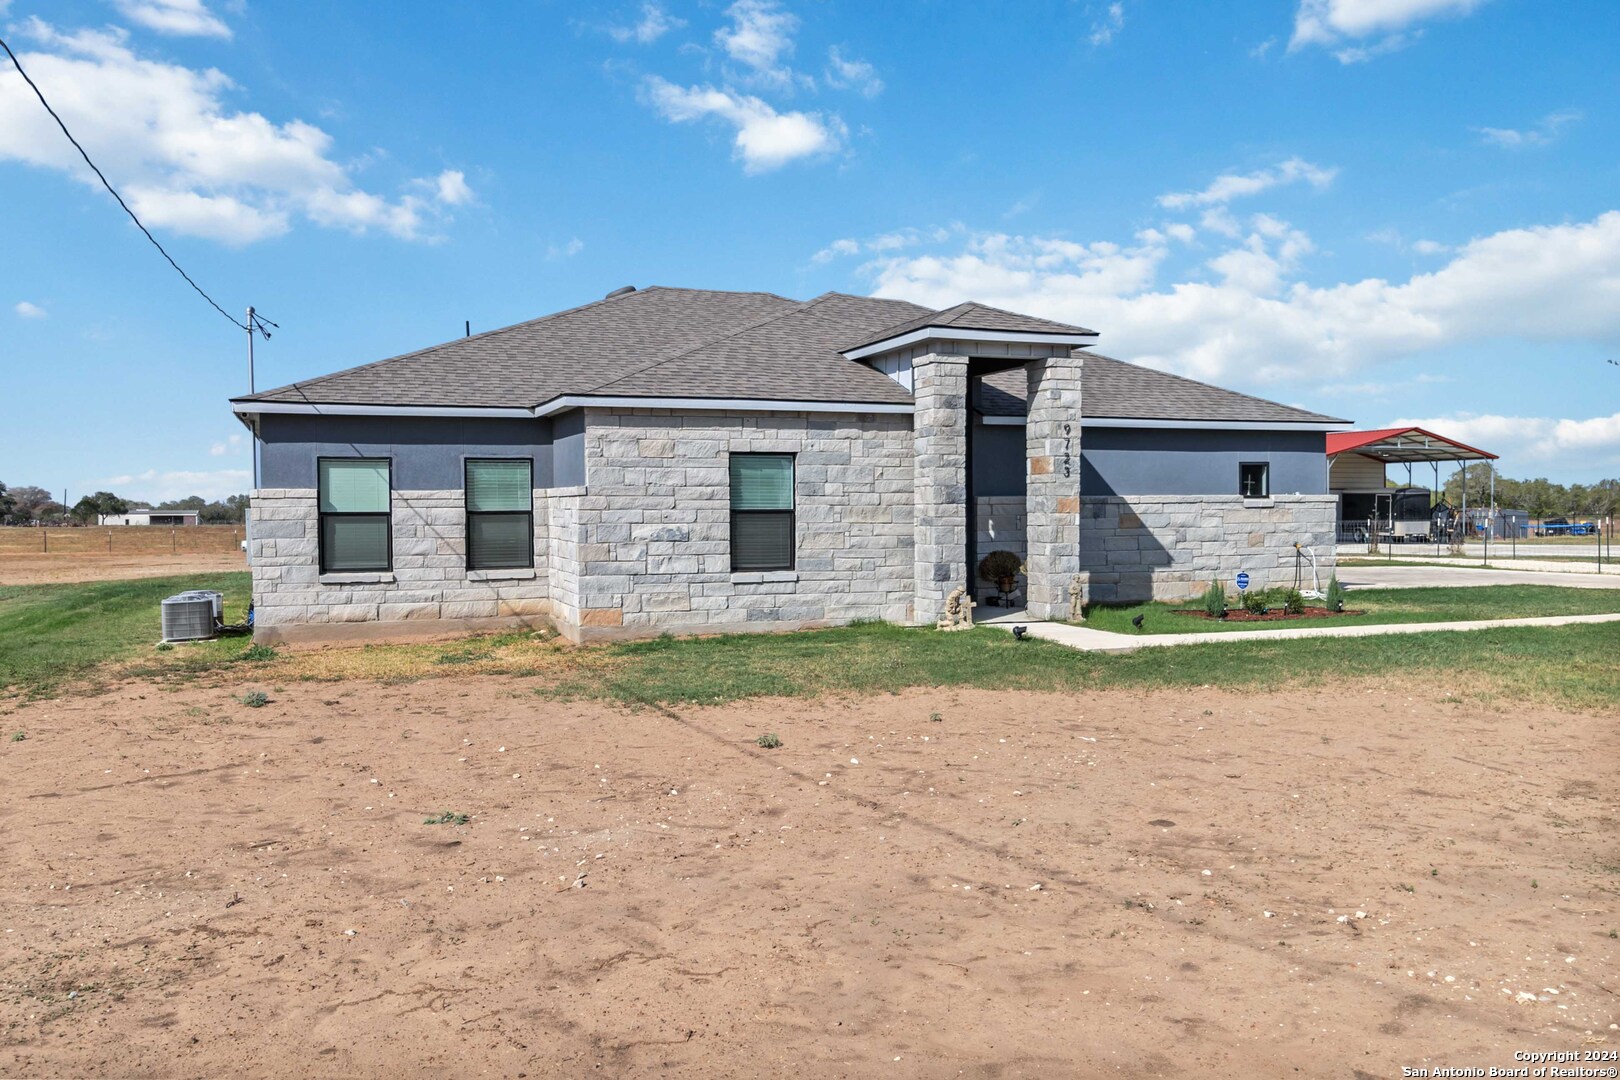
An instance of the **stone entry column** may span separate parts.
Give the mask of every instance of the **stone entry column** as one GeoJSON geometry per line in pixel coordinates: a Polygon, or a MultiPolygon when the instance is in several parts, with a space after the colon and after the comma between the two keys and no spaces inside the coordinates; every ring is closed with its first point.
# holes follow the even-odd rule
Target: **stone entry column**
{"type": "Polygon", "coordinates": [[[1082,359],[1073,355],[1046,358],[1028,364],[1028,410],[1026,431],[1027,611],[1031,619],[1069,618],[1069,588],[1080,573],[1079,531],[1080,525],[1082,359]]]}
{"type": "Polygon", "coordinates": [[[915,462],[914,490],[915,584],[913,622],[926,625],[934,624],[944,613],[947,596],[958,586],[970,585],[966,563],[967,531],[966,483],[967,421],[967,356],[933,354],[913,360],[915,462]]]}

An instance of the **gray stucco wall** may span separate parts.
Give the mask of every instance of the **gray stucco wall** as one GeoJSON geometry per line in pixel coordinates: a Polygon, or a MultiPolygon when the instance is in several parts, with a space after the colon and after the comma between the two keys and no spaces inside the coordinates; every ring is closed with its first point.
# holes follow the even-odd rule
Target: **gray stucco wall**
{"type": "Polygon", "coordinates": [[[1273,495],[1326,494],[1328,469],[1324,433],[1287,431],[1212,431],[1087,427],[1082,466],[1082,491],[1089,495],[1238,495],[1240,462],[1270,462],[1270,488],[1273,495]]]}
{"type": "MultiPolygon", "coordinates": [[[[1324,433],[1284,431],[1230,431],[1112,428],[1087,424],[1081,452],[1081,491],[1086,495],[1237,495],[1240,462],[1269,461],[1271,490],[1274,495],[1327,493],[1328,473],[1324,433]]],[[[981,497],[1022,495],[1024,482],[1024,429],[1020,426],[978,424],[973,433],[973,471],[975,494],[981,497]]]]}
{"type": "MultiPolygon", "coordinates": [[[[1026,451],[1024,426],[986,425],[976,416],[972,436],[972,474],[975,493],[982,497],[1015,496],[1021,499],[1025,493],[1026,451]]],[[[1082,463],[1085,451],[1082,445],[1082,463]]]]}
{"type": "Polygon", "coordinates": [[[581,409],[576,409],[552,418],[552,485],[558,487],[572,487],[583,486],[586,482],[585,449],[585,412],[581,409]]]}
{"type": "MultiPolygon", "coordinates": [[[[261,488],[270,489],[314,489],[317,485],[317,458],[371,456],[392,458],[392,486],[396,491],[458,490],[464,487],[464,459],[468,457],[531,457],[534,461],[534,487],[543,489],[559,485],[554,475],[553,422],[548,419],[505,419],[276,415],[262,416],[261,488]]],[[[565,480],[563,484],[582,484],[583,464],[582,424],[575,418],[570,453],[570,472],[577,471],[582,478],[565,480]]],[[[580,417],[577,411],[566,416],[580,417]]]]}

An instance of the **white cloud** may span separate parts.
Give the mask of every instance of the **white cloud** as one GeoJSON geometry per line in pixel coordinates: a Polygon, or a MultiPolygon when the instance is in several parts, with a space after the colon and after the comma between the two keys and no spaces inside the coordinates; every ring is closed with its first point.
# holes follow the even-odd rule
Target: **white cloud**
{"type": "Polygon", "coordinates": [[[463,172],[455,170],[446,170],[437,177],[435,184],[437,200],[446,206],[460,206],[473,202],[474,194],[467,183],[463,172]]]}
{"type": "Polygon", "coordinates": [[[1372,278],[1317,287],[1299,279],[1301,261],[1310,253],[1310,238],[1283,222],[1261,216],[1251,219],[1245,234],[1184,281],[1160,282],[1171,249],[1166,234],[1146,229],[1128,245],[992,233],[971,235],[956,252],[875,259],[867,268],[876,294],[941,307],[970,299],[1098,329],[1105,351],[1203,379],[1258,381],[1327,379],[1423,351],[1499,339],[1504,332],[1545,342],[1578,341],[1620,346],[1620,211],[1610,211],[1586,222],[1506,230],[1463,244],[1441,268],[1400,281],[1372,278]]]}
{"type": "Polygon", "coordinates": [[[928,242],[943,242],[951,236],[963,232],[960,225],[951,228],[936,226],[927,229],[909,228],[897,230],[861,240],[850,238],[837,239],[810,257],[814,264],[824,264],[836,258],[854,256],[863,253],[884,254],[916,246],[928,242]]]}
{"type": "MultiPolygon", "coordinates": [[[[277,124],[259,113],[230,111],[224,97],[237,87],[217,69],[195,69],[137,56],[121,29],[63,33],[35,17],[23,29],[43,50],[22,54],[23,63],[72,130],[148,225],[238,245],[285,234],[297,215],[321,225],[358,232],[380,231],[405,239],[425,238],[441,222],[445,203],[432,196],[406,193],[392,199],[357,187],[350,167],[332,159],[333,137],[299,119],[277,124]]],[[[98,190],[100,184],[12,71],[0,71],[0,157],[61,171],[98,190]]],[[[406,183],[408,189],[442,190],[434,180],[406,183]]]]}
{"type": "Polygon", "coordinates": [[[652,44],[667,33],[685,26],[686,21],[670,15],[658,4],[649,2],[642,5],[640,18],[633,26],[618,26],[608,28],[609,36],[622,43],[652,44]]]}
{"type": "Polygon", "coordinates": [[[1485,127],[1475,129],[1483,138],[1485,142],[1508,149],[1524,149],[1548,145],[1557,139],[1563,128],[1582,119],[1582,115],[1579,111],[1567,110],[1549,114],[1531,128],[1525,130],[1485,127]]]}
{"type": "Polygon", "coordinates": [[[1421,29],[1409,30],[1414,24],[1427,19],[1448,16],[1457,17],[1469,15],[1485,0],[1301,0],[1295,18],[1294,31],[1288,47],[1291,52],[1310,45],[1333,48],[1337,59],[1346,64],[1361,62],[1406,47],[1422,35],[1421,29]]]}
{"type": "Polygon", "coordinates": [[[1409,252],[1424,256],[1430,256],[1447,253],[1452,250],[1448,245],[1429,239],[1419,239],[1409,243],[1399,231],[1389,226],[1367,234],[1367,240],[1389,246],[1403,252],[1409,252]]]}
{"type": "Polygon", "coordinates": [[[1110,44],[1115,36],[1124,27],[1124,12],[1123,3],[1115,2],[1107,5],[1103,17],[1094,21],[1089,39],[1091,45],[1098,47],[1110,44]]]}
{"type": "Polygon", "coordinates": [[[110,477],[95,481],[94,486],[131,499],[155,503],[197,495],[209,500],[216,500],[247,492],[251,486],[251,471],[244,469],[226,469],[210,471],[164,471],[150,469],[143,472],[110,477]]]}
{"type": "Polygon", "coordinates": [[[877,96],[884,88],[884,83],[878,76],[872,64],[862,60],[844,57],[839,47],[833,45],[828,52],[828,65],[824,77],[828,85],[838,89],[854,89],[869,98],[877,96]]]}
{"type": "Polygon", "coordinates": [[[113,0],[114,5],[124,17],[147,28],[161,33],[186,36],[207,36],[230,38],[232,33],[229,27],[209,10],[202,0],[113,0]]]}
{"type": "Polygon", "coordinates": [[[553,243],[548,245],[546,257],[549,261],[558,261],[575,256],[584,250],[586,244],[580,239],[576,237],[562,244],[553,243]]]}
{"type": "Polygon", "coordinates": [[[787,86],[794,81],[795,75],[781,60],[794,50],[793,36],[799,25],[798,17],[785,11],[773,0],[737,0],[726,11],[732,23],[715,31],[714,40],[730,58],[750,69],[753,77],[768,85],[787,86]]]}
{"type": "Polygon", "coordinates": [[[22,318],[33,319],[42,319],[48,316],[45,309],[31,302],[24,300],[17,303],[14,307],[16,314],[22,318]]]}
{"type": "Polygon", "coordinates": [[[1620,463],[1620,412],[1610,415],[1583,419],[1462,413],[1441,417],[1394,420],[1388,426],[1415,426],[1442,433],[1464,443],[1520,459],[1539,461],[1563,461],[1587,471],[1620,463]]]}
{"type": "Polygon", "coordinates": [[[1320,190],[1331,184],[1338,171],[1336,167],[1327,169],[1294,156],[1273,169],[1263,169],[1245,175],[1221,174],[1202,191],[1164,194],[1158,198],[1159,205],[1172,209],[1182,209],[1200,206],[1221,206],[1237,198],[1251,196],[1278,186],[1305,181],[1320,190]]]}
{"type": "Polygon", "coordinates": [[[647,99],[666,119],[678,123],[714,118],[735,127],[734,156],[742,162],[746,172],[753,174],[769,171],[795,160],[830,153],[841,147],[848,130],[838,116],[803,112],[779,112],[758,97],[742,95],[728,89],[677,86],[657,76],[649,76],[642,85],[647,99]]]}
{"type": "Polygon", "coordinates": [[[209,450],[211,456],[224,456],[230,454],[239,454],[243,451],[244,440],[242,434],[232,434],[226,440],[212,444],[209,450]]]}

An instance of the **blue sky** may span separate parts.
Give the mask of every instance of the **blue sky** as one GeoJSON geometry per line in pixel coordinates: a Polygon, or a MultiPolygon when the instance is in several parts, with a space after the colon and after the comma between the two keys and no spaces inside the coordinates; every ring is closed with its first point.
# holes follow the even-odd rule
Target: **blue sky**
{"type": "MultiPolygon", "coordinates": [[[[947,305],[967,298],[1084,324],[1102,333],[1100,351],[1376,425],[1417,420],[1502,453],[1505,472],[1581,482],[1619,473],[1620,354],[1620,6],[1609,0],[1548,5],[1530,0],[1277,0],[1267,3],[1029,2],[987,19],[981,5],[827,0],[592,4],[304,4],[217,0],[0,0],[2,33],[86,147],[178,260],[235,315],[250,302],[282,328],[258,349],[260,388],[399,353],[588,301],[624,283],[762,289],[802,298],[837,289],[947,305]]],[[[0,480],[80,493],[106,486],[145,499],[245,491],[249,457],[225,399],[246,389],[244,337],[178,279],[94,182],[14,73],[0,72],[0,399],[0,480]]]]}

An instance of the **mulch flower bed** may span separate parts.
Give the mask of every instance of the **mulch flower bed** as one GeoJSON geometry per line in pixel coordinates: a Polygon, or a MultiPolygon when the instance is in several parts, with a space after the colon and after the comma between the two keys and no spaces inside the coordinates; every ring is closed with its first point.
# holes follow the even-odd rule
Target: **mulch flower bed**
{"type": "MultiPolygon", "coordinates": [[[[1365,610],[1355,610],[1333,611],[1323,607],[1306,607],[1301,614],[1291,614],[1279,609],[1263,614],[1258,614],[1235,608],[1230,610],[1224,618],[1216,621],[1237,622],[1260,622],[1283,621],[1318,618],[1332,618],[1365,614],[1365,610]]],[[[1214,619],[1206,611],[1190,609],[1177,609],[1174,614],[1205,619],[1214,619]]]]}

